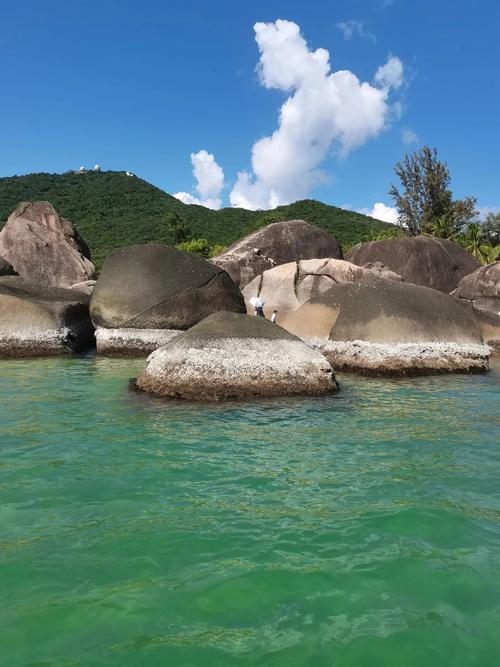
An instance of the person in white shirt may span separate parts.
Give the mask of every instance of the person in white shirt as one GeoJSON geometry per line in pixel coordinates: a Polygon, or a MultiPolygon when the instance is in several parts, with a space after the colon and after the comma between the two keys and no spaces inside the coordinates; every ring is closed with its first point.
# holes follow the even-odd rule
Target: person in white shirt
{"type": "Polygon", "coordinates": [[[278,311],[277,310],[273,310],[273,312],[271,316],[271,322],[273,323],[277,323],[277,315],[278,311]]]}
{"type": "Polygon", "coordinates": [[[265,315],[263,309],[265,303],[263,299],[262,299],[258,297],[254,299],[253,303],[255,311],[255,315],[261,317],[265,317],[265,315]]]}

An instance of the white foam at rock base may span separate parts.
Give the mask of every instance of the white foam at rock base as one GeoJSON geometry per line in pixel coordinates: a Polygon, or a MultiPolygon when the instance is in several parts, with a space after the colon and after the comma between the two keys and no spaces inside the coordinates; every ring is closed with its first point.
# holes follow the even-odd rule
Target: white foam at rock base
{"type": "Polygon", "coordinates": [[[123,356],[146,356],[158,348],[163,346],[183,331],[168,329],[144,329],[122,328],[109,329],[102,327],[98,327],[95,332],[96,340],[97,353],[102,355],[123,356]]]}
{"type": "Polygon", "coordinates": [[[192,346],[168,346],[157,350],[149,356],[147,367],[136,383],[141,388],[157,394],[204,400],[215,400],[228,397],[261,396],[274,396],[293,394],[320,394],[337,389],[330,364],[321,354],[298,340],[272,340],[252,338],[215,339],[192,346]]]}
{"type": "Polygon", "coordinates": [[[335,369],[347,369],[373,371],[390,374],[400,372],[423,371],[450,372],[455,371],[488,370],[491,348],[485,344],[426,341],[418,343],[374,343],[363,341],[334,341],[315,338],[305,340],[310,345],[323,353],[335,369]]]}

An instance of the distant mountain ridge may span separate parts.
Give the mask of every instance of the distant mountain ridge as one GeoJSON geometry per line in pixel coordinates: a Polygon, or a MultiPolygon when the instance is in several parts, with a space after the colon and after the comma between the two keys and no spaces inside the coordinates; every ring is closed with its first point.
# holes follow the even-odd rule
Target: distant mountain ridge
{"type": "Polygon", "coordinates": [[[356,212],[348,211],[313,200],[303,200],[268,211],[250,211],[243,209],[227,208],[216,211],[197,205],[187,205],[137,176],[127,176],[125,172],[107,171],[97,172],[54,174],[40,173],[0,178],[0,229],[20,201],[49,200],[62,216],[73,222],[90,247],[93,257],[98,267],[113,248],[137,243],[154,242],[173,243],[167,222],[174,212],[188,225],[191,238],[205,238],[212,244],[229,245],[263,224],[277,220],[302,219],[317,225],[331,233],[343,244],[353,245],[371,232],[387,230],[388,224],[356,212]]]}

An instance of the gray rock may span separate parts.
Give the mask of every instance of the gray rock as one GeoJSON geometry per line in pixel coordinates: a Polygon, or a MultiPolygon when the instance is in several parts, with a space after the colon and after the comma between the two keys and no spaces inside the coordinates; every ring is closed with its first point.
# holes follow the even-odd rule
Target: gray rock
{"type": "Polygon", "coordinates": [[[60,217],[52,205],[47,201],[22,202],[9,217],[0,234],[0,255],[11,264],[21,277],[40,286],[57,286],[68,287],[72,284],[95,278],[95,269],[91,261],[88,247],[70,222],[60,217]]]}
{"type": "Polygon", "coordinates": [[[448,293],[452,291],[463,277],[480,266],[478,261],[465,250],[451,241],[424,236],[389,239],[358,244],[351,248],[347,254],[346,259],[355,264],[366,267],[368,263],[379,262],[408,282],[442,291],[448,293]]]}
{"type": "Polygon", "coordinates": [[[105,353],[107,346],[112,347],[114,355],[122,343],[124,354],[146,351],[161,334],[154,335],[150,330],[185,330],[212,313],[222,309],[243,313],[245,309],[243,297],[226,272],[201,258],[162,244],[147,244],[122,248],[114,251],[106,260],[91,297],[91,315],[96,328],[136,330],[129,338],[130,345],[125,345],[125,333],[114,340],[112,335],[97,333],[98,352],[105,353]],[[140,344],[141,330],[145,331],[140,344]]]}
{"type": "Polygon", "coordinates": [[[318,227],[301,220],[272,223],[245,237],[228,248],[225,252],[211,260],[214,263],[227,271],[235,283],[242,288],[264,271],[285,263],[304,259],[325,258],[335,258],[342,259],[342,250],[337,240],[330,234],[318,227]]]}
{"type": "Polygon", "coordinates": [[[326,292],[311,299],[281,322],[290,331],[319,346],[335,368],[379,374],[415,374],[432,372],[479,371],[488,369],[489,348],[485,345],[476,319],[459,300],[435,290],[411,284],[376,278],[372,283],[336,285],[326,292]]]}
{"type": "Polygon", "coordinates": [[[456,297],[470,301],[477,308],[488,311],[500,316],[500,260],[489,265],[481,266],[471,273],[462,278],[457,287],[453,292],[456,297]]]}
{"type": "Polygon", "coordinates": [[[181,330],[167,329],[155,329],[111,328],[98,327],[95,334],[96,338],[96,345],[98,353],[110,357],[146,357],[155,350],[163,346],[173,338],[181,333],[181,330]]]}
{"type": "Polygon", "coordinates": [[[176,398],[211,401],[225,399],[304,394],[315,395],[335,391],[337,387],[331,366],[322,355],[311,349],[300,340],[280,327],[264,319],[227,312],[219,312],[208,317],[192,328],[176,337],[149,356],[147,367],[135,382],[138,388],[154,394],[176,398]]]}
{"type": "Polygon", "coordinates": [[[0,357],[49,356],[82,351],[94,346],[94,331],[89,314],[89,298],[85,295],[65,288],[43,287],[32,284],[16,276],[0,277],[0,357]]]}
{"type": "Polygon", "coordinates": [[[400,281],[405,282],[404,278],[400,275],[390,270],[386,265],[381,262],[376,261],[374,262],[369,262],[362,267],[368,269],[373,272],[379,275],[379,277],[386,278],[392,280],[400,281]]]}

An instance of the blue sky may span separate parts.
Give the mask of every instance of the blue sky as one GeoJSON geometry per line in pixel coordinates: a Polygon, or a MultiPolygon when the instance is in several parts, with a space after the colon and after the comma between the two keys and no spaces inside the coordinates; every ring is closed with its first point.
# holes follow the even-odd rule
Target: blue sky
{"type": "Polygon", "coordinates": [[[184,192],[202,201],[248,201],[252,204],[309,196],[333,204],[370,211],[375,203],[392,204],[387,193],[396,160],[425,144],[438,147],[440,157],[448,162],[455,196],[476,195],[479,206],[500,210],[500,42],[498,35],[500,4],[493,0],[443,0],[259,1],[141,0],[90,0],[75,2],[25,0],[22,4],[3,2],[0,30],[2,101],[0,108],[0,176],[43,171],[58,172],[99,163],[103,169],[129,170],[171,193],[184,192]],[[346,69],[378,95],[364,116],[357,120],[360,88],[345,94],[337,105],[330,73],[346,69]],[[287,75],[294,76],[295,54],[314,65],[316,49],[328,50],[330,68],[316,88],[314,71],[287,89],[287,75]],[[289,99],[299,113],[318,114],[317,124],[302,137],[304,123],[283,125],[273,145],[257,143],[279,129],[280,107],[289,99]],[[386,86],[384,76],[374,78],[378,69],[397,60],[403,67],[386,86]],[[205,150],[198,162],[198,191],[190,155],[205,150]],[[278,51],[286,30],[290,54],[278,51]],[[261,57],[270,57],[260,75],[255,69],[261,57]],[[252,147],[258,145],[259,164],[252,164],[252,147]],[[255,33],[254,24],[273,24],[255,33]],[[247,172],[246,182],[236,181],[241,171],[247,172]],[[323,90],[333,95],[327,107],[323,90]],[[301,34],[292,35],[294,22],[301,34]],[[300,108],[299,95],[308,98],[300,108]],[[345,130],[352,117],[357,124],[345,130]]]}

